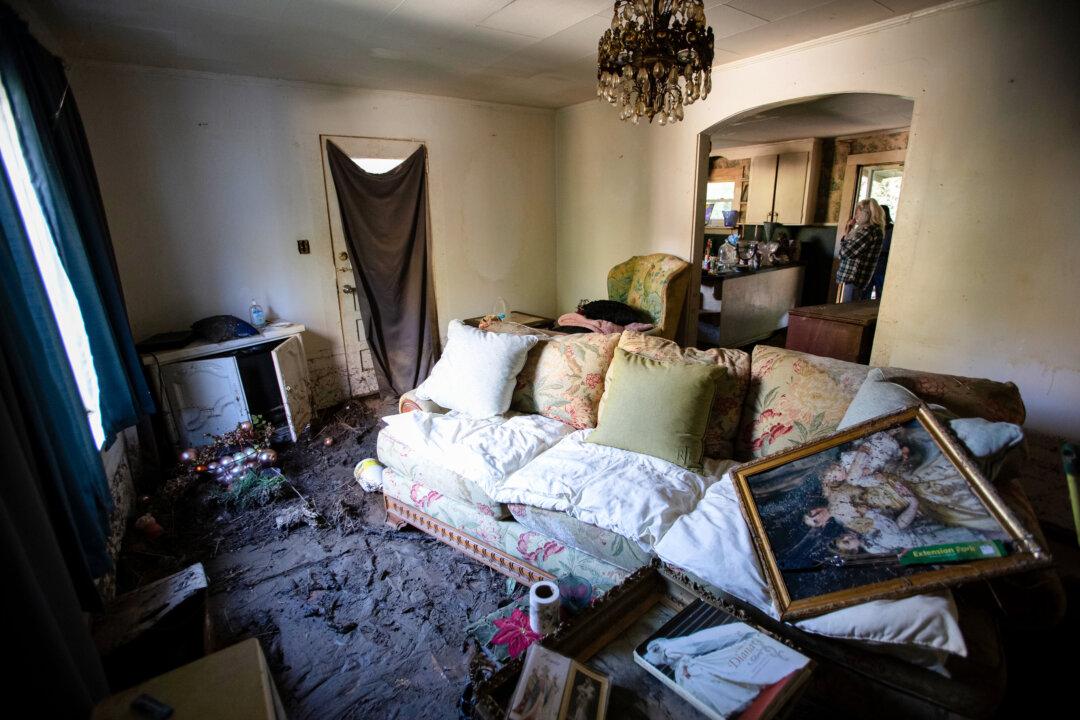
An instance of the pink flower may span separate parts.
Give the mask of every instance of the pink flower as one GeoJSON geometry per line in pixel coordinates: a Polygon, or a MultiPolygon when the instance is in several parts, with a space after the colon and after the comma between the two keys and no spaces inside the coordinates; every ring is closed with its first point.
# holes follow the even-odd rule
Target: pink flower
{"type": "Polygon", "coordinates": [[[552,555],[557,554],[563,551],[565,547],[559,543],[553,540],[549,540],[538,546],[530,552],[528,548],[529,542],[536,533],[532,531],[528,531],[519,535],[517,549],[523,559],[534,563],[546,560],[552,555]]]}
{"type": "Polygon", "coordinates": [[[781,416],[780,414],[771,408],[769,408],[761,412],[759,416],[759,420],[763,420],[781,416]]]}
{"type": "Polygon", "coordinates": [[[431,490],[425,495],[421,495],[423,488],[417,484],[413,484],[410,490],[410,496],[414,504],[421,509],[426,509],[432,503],[443,496],[436,491],[431,490]]]}
{"type": "Polygon", "coordinates": [[[494,518],[494,512],[492,508],[487,504],[478,502],[475,506],[478,511],[490,517],[494,518]]]}
{"type": "Polygon", "coordinates": [[[493,621],[498,629],[490,641],[494,645],[506,645],[510,658],[515,658],[523,652],[534,642],[540,639],[540,635],[534,632],[529,625],[529,616],[519,608],[515,608],[508,618],[498,618],[493,621]]]}
{"type": "Polygon", "coordinates": [[[596,389],[603,382],[603,376],[598,373],[590,373],[586,375],[585,382],[586,386],[592,389],[596,389]]]}
{"type": "Polygon", "coordinates": [[[773,443],[780,437],[788,433],[793,429],[793,425],[789,424],[775,423],[752,443],[752,449],[755,451],[760,450],[763,446],[773,443]]]}

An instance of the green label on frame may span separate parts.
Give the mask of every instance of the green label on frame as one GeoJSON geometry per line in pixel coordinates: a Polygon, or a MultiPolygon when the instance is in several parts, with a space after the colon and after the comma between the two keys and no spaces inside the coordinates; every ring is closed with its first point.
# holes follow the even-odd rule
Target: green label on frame
{"type": "Polygon", "coordinates": [[[1003,557],[1007,554],[1006,548],[1002,542],[993,540],[952,543],[915,548],[905,551],[899,556],[900,565],[930,564],[945,563],[1003,557]]]}

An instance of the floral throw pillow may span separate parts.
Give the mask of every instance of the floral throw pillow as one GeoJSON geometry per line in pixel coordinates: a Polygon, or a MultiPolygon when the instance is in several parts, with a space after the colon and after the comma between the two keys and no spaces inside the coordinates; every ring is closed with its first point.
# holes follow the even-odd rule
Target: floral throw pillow
{"type": "Polygon", "coordinates": [[[745,405],[738,449],[739,459],[753,459],[787,450],[798,445],[828,436],[836,430],[849,405],[869,372],[869,366],[806,354],[775,347],[758,345],[753,349],[750,384],[745,405]]]}
{"type": "Polygon", "coordinates": [[[723,366],[727,372],[719,379],[704,439],[704,456],[711,458],[729,459],[733,457],[733,443],[738,429],[744,401],[750,378],[750,355],[742,350],[724,349],[701,350],[694,348],[683,348],[673,341],[632,331],[622,333],[618,348],[656,361],[697,363],[723,366]]]}
{"type": "Polygon", "coordinates": [[[564,336],[541,341],[530,351],[524,367],[518,376],[516,388],[511,403],[512,410],[528,413],[536,413],[565,423],[577,429],[592,428],[596,426],[600,401],[604,391],[604,380],[620,336],[616,334],[587,333],[564,336]]]}

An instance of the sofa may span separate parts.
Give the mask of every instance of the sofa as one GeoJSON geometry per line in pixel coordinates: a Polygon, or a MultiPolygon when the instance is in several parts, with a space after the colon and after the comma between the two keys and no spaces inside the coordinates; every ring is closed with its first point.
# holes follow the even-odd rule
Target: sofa
{"type": "MultiPolygon", "coordinates": [[[[557,578],[568,602],[586,604],[642,566],[663,561],[688,584],[737,605],[764,626],[810,652],[821,664],[815,686],[823,693],[844,685],[855,698],[891,699],[884,716],[984,717],[991,715],[1004,693],[1004,661],[996,627],[1004,610],[1012,622],[1052,622],[1063,614],[1063,593],[1054,573],[1040,571],[957,589],[953,612],[964,651],[926,653],[927,645],[877,642],[784,623],[713,581],[657,555],[657,544],[701,510],[720,489],[723,473],[737,463],[779,452],[834,433],[872,368],[866,366],[759,345],[750,354],[736,350],[705,352],[679,348],[669,341],[624,332],[616,344],[630,352],[684,355],[691,360],[726,364],[733,382],[713,408],[704,469],[695,473],[638,453],[587,444],[588,424],[575,415],[562,416],[565,398],[548,404],[563,421],[528,413],[509,413],[507,418],[460,423],[435,404],[407,392],[378,438],[387,520],[393,527],[415,526],[521,583],[557,578]],[[613,517],[605,505],[627,508],[628,519],[613,517]]],[[[890,368],[878,368],[873,378],[905,388],[923,401],[948,408],[954,415],[1022,425],[1026,411],[1015,384],[890,368]]],[[[997,465],[996,489],[1030,531],[1045,545],[1030,507],[1014,475],[1023,454],[1022,444],[997,465]]],[[[488,331],[537,335],[534,329],[498,322],[488,331]]],[[[546,407],[536,398],[526,395],[527,407],[546,407]]],[[[724,549],[702,547],[703,556],[724,549]]]]}

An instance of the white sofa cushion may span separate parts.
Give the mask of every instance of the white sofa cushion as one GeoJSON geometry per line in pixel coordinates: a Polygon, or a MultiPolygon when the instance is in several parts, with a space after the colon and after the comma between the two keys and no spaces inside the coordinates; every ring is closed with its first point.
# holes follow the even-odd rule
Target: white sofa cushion
{"type": "Polygon", "coordinates": [[[538,415],[511,413],[477,420],[455,410],[444,414],[414,411],[382,418],[391,437],[407,446],[427,462],[440,466],[476,483],[484,492],[493,497],[506,476],[520,469],[572,431],[570,427],[559,421],[538,415]]]}
{"type": "MultiPolygon", "coordinates": [[[[701,475],[664,460],[634,452],[585,442],[592,430],[587,429],[574,432],[506,479],[492,496],[499,502],[531,505],[545,509],[565,512],[581,521],[612,531],[636,542],[644,549],[649,550],[678,517],[691,511],[718,475],[701,475]]],[[[734,463],[727,461],[722,465],[725,469],[734,463]]]]}
{"type": "MultiPolygon", "coordinates": [[[[690,572],[711,584],[777,617],[778,613],[773,605],[730,475],[726,475],[711,486],[693,512],[679,518],[655,547],[656,554],[665,561],[690,572]]],[[[879,644],[907,645],[966,656],[967,650],[958,622],[957,610],[950,592],[942,591],[893,600],[877,600],[797,622],[801,629],[818,634],[879,644]]]]}
{"type": "Polygon", "coordinates": [[[534,336],[489,333],[466,325],[459,320],[454,320],[449,323],[447,343],[440,358],[425,381],[415,391],[416,397],[433,401],[441,406],[475,418],[486,418],[500,415],[508,410],[518,375],[524,366],[528,352],[540,339],[534,336]]]}

